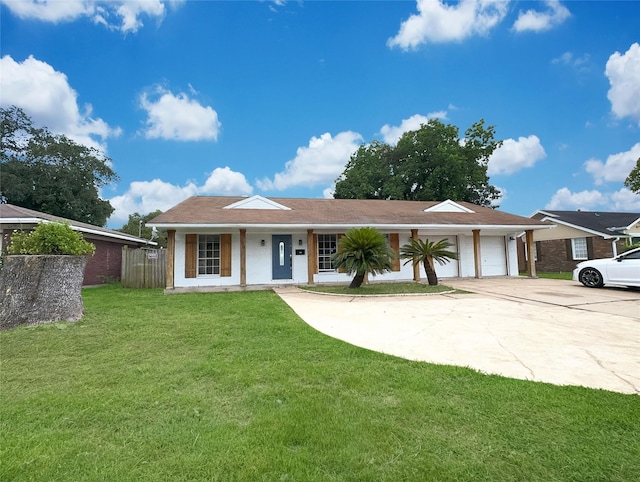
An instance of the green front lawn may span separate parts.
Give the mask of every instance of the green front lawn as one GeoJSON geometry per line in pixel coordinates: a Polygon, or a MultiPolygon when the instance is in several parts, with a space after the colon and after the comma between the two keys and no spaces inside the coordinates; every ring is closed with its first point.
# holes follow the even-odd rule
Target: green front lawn
{"type": "Polygon", "coordinates": [[[562,387],[483,375],[469,369],[414,362],[364,350],[330,338],[305,325],[272,291],[163,296],[161,290],[128,290],[113,286],[84,290],[86,315],[83,321],[21,328],[0,333],[0,481],[365,481],[636,480],[640,470],[640,397],[575,387],[562,387]]]}
{"type": "Polygon", "coordinates": [[[364,284],[357,288],[349,288],[349,284],[333,285],[326,285],[302,286],[299,288],[310,291],[335,294],[356,295],[391,295],[414,294],[432,294],[455,291],[451,287],[439,284],[434,286],[422,283],[414,282],[399,282],[395,283],[378,283],[364,284]]]}

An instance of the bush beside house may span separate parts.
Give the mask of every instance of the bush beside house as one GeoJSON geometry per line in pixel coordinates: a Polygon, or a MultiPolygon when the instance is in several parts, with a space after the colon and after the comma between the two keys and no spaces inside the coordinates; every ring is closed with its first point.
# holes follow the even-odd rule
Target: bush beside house
{"type": "Polygon", "coordinates": [[[83,317],[83,304],[81,296],[81,289],[88,257],[94,253],[96,246],[84,240],[81,234],[72,230],[68,224],[52,223],[40,223],[32,232],[14,232],[0,272],[0,328],[10,328],[22,325],[29,325],[60,321],[76,321],[83,317]]]}

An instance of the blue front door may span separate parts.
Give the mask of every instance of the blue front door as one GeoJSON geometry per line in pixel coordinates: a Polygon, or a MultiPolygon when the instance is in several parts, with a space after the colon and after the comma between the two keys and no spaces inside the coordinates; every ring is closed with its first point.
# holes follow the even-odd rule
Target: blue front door
{"type": "Polygon", "coordinates": [[[292,279],[292,235],[272,235],[272,273],[273,279],[292,279]]]}

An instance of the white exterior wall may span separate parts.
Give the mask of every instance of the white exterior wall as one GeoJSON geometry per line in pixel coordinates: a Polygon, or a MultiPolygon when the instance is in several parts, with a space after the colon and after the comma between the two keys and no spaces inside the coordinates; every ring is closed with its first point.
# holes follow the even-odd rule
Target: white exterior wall
{"type": "MultiPolygon", "coordinates": [[[[307,235],[306,231],[283,231],[274,234],[292,235],[292,280],[272,279],[272,232],[248,232],[246,238],[246,282],[248,286],[257,285],[307,284],[307,264],[308,256],[307,235]],[[295,255],[295,249],[304,249],[305,255],[295,255]],[[265,246],[260,244],[264,238],[265,246]]],[[[238,229],[197,229],[198,234],[215,234],[232,233],[232,271],[230,277],[212,276],[204,276],[193,278],[185,278],[185,235],[197,231],[191,230],[178,230],[175,235],[174,284],[175,288],[190,287],[223,287],[240,285],[240,235],[238,229]]],[[[473,238],[471,234],[446,235],[431,235],[420,231],[418,237],[436,242],[446,237],[453,245],[451,249],[459,253],[459,259],[451,261],[445,265],[436,264],[436,272],[439,278],[464,277],[475,277],[473,238]]],[[[518,277],[516,242],[509,240],[510,236],[481,236],[481,244],[492,243],[488,238],[492,238],[494,243],[502,242],[506,248],[502,262],[506,264],[501,273],[518,277]]],[[[400,259],[400,270],[369,278],[372,282],[413,280],[413,270],[412,263],[404,264],[406,260],[400,259]]],[[[352,279],[348,274],[335,272],[323,272],[313,274],[314,283],[347,283],[352,279]]],[[[400,247],[411,240],[410,232],[399,232],[400,247]]],[[[427,279],[422,264],[420,268],[420,279],[427,279]]],[[[483,276],[491,276],[492,269],[485,270],[483,266],[483,276]]]]}
{"type": "MultiPolygon", "coordinates": [[[[270,232],[258,233],[247,233],[246,240],[246,279],[247,285],[280,284],[307,284],[307,235],[306,231],[302,233],[290,232],[277,233],[277,234],[292,235],[292,280],[283,279],[273,280],[272,273],[272,235],[275,234],[270,232]],[[305,249],[305,255],[295,255],[295,249],[305,249]],[[265,240],[265,246],[261,246],[261,240],[265,240]],[[299,240],[302,240],[302,245],[299,245],[299,240]]],[[[234,256],[237,247],[238,267],[238,273],[240,269],[239,260],[239,236],[236,244],[235,235],[233,239],[234,249],[234,256]]]]}
{"type": "Polygon", "coordinates": [[[507,242],[507,262],[508,276],[519,276],[518,262],[517,249],[517,243],[516,241],[518,233],[512,233],[506,236],[507,242]]]}
{"type": "Polygon", "coordinates": [[[471,234],[462,234],[458,235],[459,257],[460,257],[459,264],[459,277],[475,277],[475,266],[474,255],[473,238],[471,234]]]}

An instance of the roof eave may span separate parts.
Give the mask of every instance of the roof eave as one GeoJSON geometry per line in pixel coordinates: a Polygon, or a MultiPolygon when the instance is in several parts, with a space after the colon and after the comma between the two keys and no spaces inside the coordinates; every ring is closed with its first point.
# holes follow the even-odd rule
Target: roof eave
{"type": "Polygon", "coordinates": [[[148,223],[147,226],[159,229],[191,229],[232,228],[237,229],[244,228],[267,229],[281,228],[300,229],[347,229],[363,227],[374,227],[380,229],[401,229],[405,230],[414,229],[439,229],[466,230],[473,229],[502,231],[507,230],[515,231],[547,229],[554,227],[553,225],[514,225],[508,224],[504,225],[482,224],[389,224],[363,223],[353,223],[345,224],[335,223],[313,224],[306,223],[302,224],[243,223],[148,223]]]}
{"type": "Polygon", "coordinates": [[[555,218],[545,217],[540,221],[547,221],[559,224],[568,227],[582,231],[586,233],[593,234],[601,237],[605,239],[610,239],[618,237],[625,237],[625,234],[610,234],[591,229],[571,223],[555,218]]]}
{"type": "MultiPolygon", "coordinates": [[[[79,226],[75,225],[71,223],[70,226],[72,230],[104,237],[134,242],[138,244],[157,245],[157,243],[152,241],[122,233],[122,234],[79,226]]],[[[42,218],[0,218],[0,224],[11,224],[36,225],[42,222],[50,223],[56,221],[52,221],[42,218]]]]}

